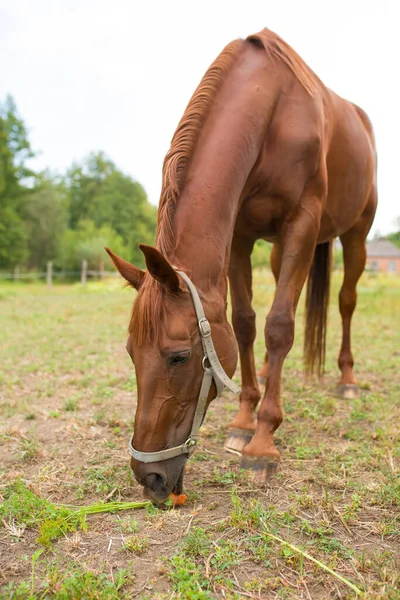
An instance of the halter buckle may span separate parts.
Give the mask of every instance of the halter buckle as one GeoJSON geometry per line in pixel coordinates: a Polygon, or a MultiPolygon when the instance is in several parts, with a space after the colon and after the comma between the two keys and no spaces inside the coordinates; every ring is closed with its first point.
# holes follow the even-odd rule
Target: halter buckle
{"type": "Polygon", "coordinates": [[[198,321],[198,325],[200,330],[200,332],[203,338],[208,337],[211,335],[211,329],[210,324],[207,318],[203,318],[198,321]]]}
{"type": "Polygon", "coordinates": [[[197,441],[194,439],[190,437],[187,440],[184,445],[186,446],[187,450],[188,457],[190,457],[193,453],[197,444],[197,441]]]}

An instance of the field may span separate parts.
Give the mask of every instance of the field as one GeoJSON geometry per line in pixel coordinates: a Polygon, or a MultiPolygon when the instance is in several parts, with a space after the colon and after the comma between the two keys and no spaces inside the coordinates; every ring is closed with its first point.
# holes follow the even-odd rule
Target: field
{"type": "MultiPolygon", "coordinates": [[[[361,398],[347,401],[334,396],[338,373],[336,362],[340,341],[340,322],[337,305],[338,275],[334,275],[325,381],[305,382],[302,373],[302,305],[298,311],[296,343],[285,364],[282,391],[286,419],[276,435],[283,459],[277,476],[260,489],[238,468],[239,458],[222,450],[227,428],[238,400],[226,392],[214,402],[203,427],[200,447],[187,466],[185,484],[188,500],[183,508],[163,510],[150,506],[136,510],[92,515],[77,520],[48,504],[88,505],[99,502],[141,500],[141,490],[130,474],[127,444],[132,431],[136,391],[134,370],[125,349],[127,324],[134,292],[116,280],[54,287],[49,293],[44,285],[5,284],[0,287],[0,509],[0,598],[105,599],[133,598],[144,599],[270,598],[341,599],[356,597],[359,589],[367,599],[400,599],[400,280],[364,275],[359,288],[359,301],[353,324],[353,345],[358,379],[362,389],[361,398]],[[320,561],[321,567],[310,560],[305,553],[320,561]]],[[[255,273],[255,303],[258,316],[257,361],[259,366],[263,357],[263,322],[274,291],[269,272],[255,273]]]]}

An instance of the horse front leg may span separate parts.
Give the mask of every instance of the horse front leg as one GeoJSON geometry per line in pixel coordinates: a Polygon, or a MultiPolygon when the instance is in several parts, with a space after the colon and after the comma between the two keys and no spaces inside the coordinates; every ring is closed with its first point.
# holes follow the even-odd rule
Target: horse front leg
{"type": "Polygon", "coordinates": [[[255,411],[261,396],[257,381],[254,358],[253,346],[256,334],[255,313],[252,307],[252,285],[251,254],[253,247],[253,241],[235,235],[232,243],[229,273],[229,277],[232,307],[232,322],[238,345],[241,365],[242,390],[239,399],[239,410],[229,427],[228,436],[225,446],[226,450],[240,453],[245,445],[250,441],[255,430],[255,411]]]}
{"type": "MultiPolygon", "coordinates": [[[[279,246],[276,242],[272,248],[270,259],[270,265],[275,281],[276,285],[279,277],[281,259],[281,251],[279,246]]],[[[268,372],[268,351],[265,352],[264,362],[257,374],[258,380],[260,384],[265,385],[268,372]]]]}
{"type": "Polygon", "coordinates": [[[252,470],[255,480],[264,481],[276,470],[281,456],[274,443],[273,434],[282,422],[283,414],[280,399],[280,390],[281,374],[284,361],[293,344],[294,338],[295,314],[300,294],[311,265],[318,235],[322,202],[320,197],[311,196],[302,199],[296,218],[287,225],[282,233],[282,258],[275,296],[271,309],[266,319],[265,338],[268,355],[268,370],[265,391],[258,414],[258,420],[256,430],[249,444],[244,447],[241,464],[242,468],[252,470]]]}

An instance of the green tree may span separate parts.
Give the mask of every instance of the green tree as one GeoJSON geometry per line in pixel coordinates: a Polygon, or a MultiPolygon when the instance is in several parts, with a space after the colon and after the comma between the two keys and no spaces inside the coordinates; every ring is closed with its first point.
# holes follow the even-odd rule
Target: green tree
{"type": "Polygon", "coordinates": [[[107,159],[103,152],[92,153],[84,160],[82,164],[74,163],[71,168],[67,171],[66,180],[66,185],[69,191],[69,225],[72,229],[76,229],[80,221],[87,219],[95,220],[98,206],[98,198],[101,193],[104,182],[109,175],[116,170],[114,163],[107,159]]]}
{"type": "Polygon", "coordinates": [[[10,206],[0,204],[0,269],[10,269],[17,265],[23,263],[26,258],[28,253],[27,248],[27,237],[23,221],[14,209],[10,206]]]}
{"type": "Polygon", "coordinates": [[[51,179],[48,174],[44,174],[32,192],[26,196],[22,211],[25,224],[28,251],[27,266],[43,268],[48,260],[54,260],[59,253],[63,233],[66,227],[67,215],[65,200],[65,191],[62,185],[51,179]]]}
{"type": "Polygon", "coordinates": [[[26,195],[29,193],[34,173],[28,168],[26,163],[33,155],[24,123],[18,115],[16,107],[12,98],[8,96],[4,103],[0,103],[0,268],[9,268],[23,261],[27,255],[27,238],[21,213],[26,195]]]}
{"type": "Polygon", "coordinates": [[[395,224],[395,231],[387,236],[387,237],[391,242],[399,247],[400,247],[400,215],[395,221],[394,226],[395,224]]]}
{"type": "Polygon", "coordinates": [[[144,189],[141,185],[119,171],[115,170],[104,179],[102,190],[97,199],[96,212],[93,219],[98,227],[108,223],[123,239],[128,251],[127,259],[139,265],[144,265],[143,256],[138,247],[139,243],[154,243],[154,239],[156,223],[156,208],[149,203],[144,189]]]}
{"type": "Polygon", "coordinates": [[[83,220],[78,225],[76,230],[69,229],[64,232],[60,246],[60,251],[55,265],[67,271],[74,271],[79,270],[83,259],[87,260],[89,269],[98,270],[106,261],[111,270],[111,262],[106,253],[103,247],[108,246],[114,249],[117,254],[126,255],[127,249],[122,239],[111,227],[107,225],[97,228],[93,222],[89,220],[83,220]]]}
{"type": "Polygon", "coordinates": [[[89,220],[93,222],[97,229],[108,226],[122,238],[125,248],[126,258],[143,267],[144,263],[143,256],[138,247],[139,243],[153,243],[156,225],[156,208],[149,204],[145,191],[141,185],[117,169],[113,162],[108,159],[103,153],[91,154],[80,164],[74,164],[67,174],[66,183],[69,199],[69,224],[71,229],[75,230],[80,222],[89,220]]]}
{"type": "Polygon", "coordinates": [[[16,106],[11,96],[8,96],[4,103],[0,103],[0,199],[4,201],[6,197],[11,205],[11,199],[14,204],[14,208],[21,206],[21,199],[24,193],[30,188],[25,187],[28,180],[36,175],[27,166],[27,161],[34,156],[29,142],[26,128],[24,123],[18,115],[16,106]]]}

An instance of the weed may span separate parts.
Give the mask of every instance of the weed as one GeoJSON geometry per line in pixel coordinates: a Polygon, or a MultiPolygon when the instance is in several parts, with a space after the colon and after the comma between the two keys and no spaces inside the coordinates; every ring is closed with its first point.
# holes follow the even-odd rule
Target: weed
{"type": "Polygon", "coordinates": [[[119,526],[122,532],[131,534],[136,533],[139,531],[139,525],[136,519],[132,518],[128,518],[123,520],[121,519],[119,522],[119,526]]]}
{"type": "Polygon", "coordinates": [[[32,437],[27,437],[21,439],[19,451],[21,458],[25,461],[31,461],[36,459],[40,457],[42,453],[40,447],[38,440],[32,437]]]}
{"type": "Polygon", "coordinates": [[[253,499],[245,503],[233,490],[231,497],[232,510],[230,516],[230,525],[244,531],[258,529],[261,523],[261,519],[263,518],[268,522],[275,519],[275,512],[273,508],[269,510],[263,507],[259,501],[253,499]]]}
{"type": "Polygon", "coordinates": [[[270,560],[271,556],[271,541],[259,535],[253,535],[245,539],[245,546],[250,555],[252,559],[255,563],[262,563],[263,568],[274,568],[270,560]]]}
{"type": "Polygon", "coordinates": [[[203,557],[209,554],[211,543],[211,539],[209,533],[208,534],[204,528],[194,527],[192,530],[185,538],[182,545],[182,550],[186,555],[194,557],[203,557]]]}
{"type": "Polygon", "coordinates": [[[145,553],[148,547],[148,537],[144,535],[133,535],[123,541],[122,549],[127,551],[135,555],[141,555],[145,553]]]}
{"type": "Polygon", "coordinates": [[[74,412],[78,410],[79,399],[76,397],[72,397],[67,399],[64,401],[64,410],[68,412],[74,412]]]}
{"type": "Polygon", "coordinates": [[[108,466],[106,467],[90,467],[85,470],[85,481],[82,486],[85,493],[91,492],[96,494],[107,495],[113,491],[117,492],[123,490],[131,484],[131,474],[128,466],[120,467],[108,466]]]}
{"type": "Polygon", "coordinates": [[[209,580],[203,574],[201,569],[197,566],[195,562],[180,554],[177,554],[169,560],[170,571],[169,572],[169,578],[172,583],[174,591],[178,594],[180,598],[186,598],[192,600],[210,600],[214,597],[211,593],[209,580]]]}
{"type": "Polygon", "coordinates": [[[356,493],[351,496],[352,500],[351,503],[346,506],[343,512],[343,520],[350,522],[356,517],[359,512],[362,505],[362,500],[360,496],[356,493]]]}
{"type": "Polygon", "coordinates": [[[215,550],[215,554],[211,561],[212,566],[217,574],[221,571],[225,571],[230,569],[236,565],[240,563],[240,554],[237,543],[233,540],[227,539],[229,540],[223,540],[219,542],[215,550]]]}

